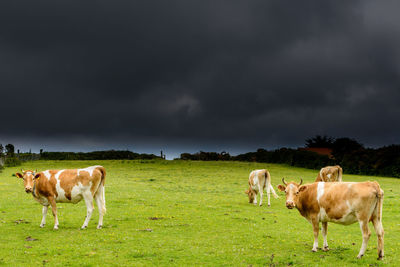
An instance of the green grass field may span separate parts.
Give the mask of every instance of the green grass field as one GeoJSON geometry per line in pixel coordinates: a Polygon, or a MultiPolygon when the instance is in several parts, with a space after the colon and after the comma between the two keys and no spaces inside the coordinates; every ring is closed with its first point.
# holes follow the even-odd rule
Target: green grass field
{"type": "MultiPolygon", "coordinates": [[[[313,182],[318,171],[271,164],[228,162],[138,161],[38,161],[25,163],[22,168],[43,170],[50,169],[81,168],[101,163],[107,170],[106,187],[106,198],[107,212],[102,230],[96,230],[98,215],[96,206],[88,230],[79,230],[86,215],[86,207],[83,201],[75,205],[58,203],[60,230],[53,230],[53,217],[49,211],[45,228],[39,228],[41,217],[41,206],[29,195],[24,192],[22,181],[11,175],[21,168],[7,168],[0,175],[0,265],[9,266],[43,265],[50,266],[165,266],[169,265],[184,266],[289,266],[357,266],[400,266],[400,179],[344,175],[343,181],[356,181],[377,180],[385,192],[383,215],[383,224],[385,231],[385,259],[377,262],[376,236],[371,223],[370,228],[372,233],[365,256],[360,260],[356,259],[362,240],[359,224],[347,226],[329,224],[328,231],[329,252],[311,252],[313,241],[312,226],[295,210],[288,210],[285,206],[285,198],[280,191],[280,199],[271,198],[271,207],[266,206],[266,193],[264,197],[264,206],[260,207],[249,204],[245,193],[249,171],[259,168],[269,168],[275,190],[283,176],[287,181],[302,178],[307,182],[313,182]]],[[[320,247],[323,241],[320,233],[320,247]]]]}

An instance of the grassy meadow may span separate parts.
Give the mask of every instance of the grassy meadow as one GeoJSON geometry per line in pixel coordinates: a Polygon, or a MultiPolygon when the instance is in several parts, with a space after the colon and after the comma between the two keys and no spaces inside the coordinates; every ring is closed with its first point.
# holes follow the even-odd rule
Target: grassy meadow
{"type": "MultiPolygon", "coordinates": [[[[358,181],[377,180],[385,192],[383,212],[383,224],[385,231],[385,259],[377,262],[376,237],[372,224],[370,228],[372,233],[365,256],[360,260],[356,259],[362,240],[361,232],[358,224],[347,226],[328,224],[328,241],[331,251],[311,253],[313,234],[311,225],[295,210],[286,210],[284,195],[276,189],[282,177],[289,180],[312,182],[318,171],[271,164],[228,162],[154,161],[38,161],[25,163],[22,168],[43,170],[50,169],[80,168],[100,164],[107,168],[106,197],[107,213],[104,218],[104,228],[97,231],[98,212],[96,206],[87,230],[80,230],[86,214],[85,201],[75,204],[58,203],[59,230],[53,230],[54,219],[49,208],[45,228],[39,228],[41,218],[41,205],[34,201],[31,195],[25,193],[22,181],[11,175],[21,168],[7,168],[0,175],[0,266],[175,266],[340,266],[400,266],[400,179],[344,175],[343,181],[358,181]],[[264,193],[264,206],[260,207],[249,204],[245,193],[249,171],[258,168],[268,168],[272,177],[272,183],[280,198],[275,200],[271,195],[271,207],[267,206],[267,197],[264,193]]],[[[321,248],[323,238],[320,232],[319,244],[321,248]]]]}

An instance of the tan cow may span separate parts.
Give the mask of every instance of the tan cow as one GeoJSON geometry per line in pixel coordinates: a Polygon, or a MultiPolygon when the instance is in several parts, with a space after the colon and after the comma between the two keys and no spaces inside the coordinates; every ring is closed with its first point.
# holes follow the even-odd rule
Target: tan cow
{"type": "Polygon", "coordinates": [[[58,222],[56,202],[71,203],[78,203],[83,198],[87,207],[87,216],[81,228],[83,229],[87,227],[93,211],[93,198],[95,200],[99,210],[99,220],[97,229],[102,229],[103,217],[106,211],[105,200],[105,190],[104,186],[106,173],[104,167],[100,166],[93,166],[88,168],[80,169],[48,170],[38,173],[30,170],[20,173],[16,173],[16,176],[23,179],[26,193],[31,193],[36,201],[43,205],[42,215],[43,215],[40,227],[44,227],[46,220],[46,216],[49,204],[51,206],[53,215],[55,220],[54,229],[58,229],[58,222]]]}
{"type": "Polygon", "coordinates": [[[342,168],[338,165],[334,166],[327,166],[321,169],[315,181],[316,182],[321,182],[319,181],[326,182],[342,182],[342,176],[343,172],[342,168]]]}
{"type": "Polygon", "coordinates": [[[265,188],[267,193],[268,199],[268,206],[270,206],[270,192],[272,191],[273,194],[275,198],[279,197],[276,193],[274,189],[271,184],[271,177],[269,173],[266,169],[263,169],[259,170],[255,170],[250,173],[248,182],[249,184],[249,189],[245,191],[246,195],[247,193],[249,198],[249,203],[253,203],[255,206],[257,203],[257,194],[259,191],[260,195],[260,201],[259,205],[262,206],[263,195],[263,191],[265,188]]]}
{"type": "Polygon", "coordinates": [[[360,258],[364,255],[371,232],[368,227],[368,222],[372,220],[378,240],[378,259],[382,259],[384,255],[384,232],[382,224],[383,191],[377,182],[362,182],[358,183],[354,182],[335,182],[331,183],[321,182],[303,185],[292,182],[286,183],[282,177],[283,185],[279,185],[278,190],[286,192],[286,205],[288,209],[297,208],[301,215],[307,219],[312,224],[314,233],[314,243],[312,251],[317,251],[318,244],[319,222],[322,222],[322,233],[324,241],[323,250],[325,251],[329,250],[327,240],[327,223],[330,222],[347,225],[359,222],[362,233],[363,242],[357,258],[360,258]]]}

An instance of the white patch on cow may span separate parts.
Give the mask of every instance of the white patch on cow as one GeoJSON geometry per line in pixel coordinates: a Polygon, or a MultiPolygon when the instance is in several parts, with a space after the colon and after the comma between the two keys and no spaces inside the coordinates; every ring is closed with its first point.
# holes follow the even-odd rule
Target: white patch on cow
{"type": "Polygon", "coordinates": [[[331,179],[331,175],[333,174],[327,174],[328,179],[330,180],[331,179]]]}
{"type": "MultiPolygon", "coordinates": [[[[74,203],[78,203],[82,198],[82,188],[86,188],[81,184],[83,183],[78,182],[78,184],[73,187],[71,191],[71,202],[74,203]]],[[[91,185],[91,182],[90,183],[91,185]]]]}
{"type": "Polygon", "coordinates": [[[328,217],[324,208],[320,207],[320,210],[318,215],[319,221],[324,222],[325,222],[329,221],[329,217],[328,217]]]}
{"type": "Polygon", "coordinates": [[[59,179],[59,177],[64,170],[62,170],[58,171],[55,175],[55,177],[58,181],[59,179]]]}
{"type": "Polygon", "coordinates": [[[318,204],[320,199],[323,196],[324,192],[324,190],[325,182],[318,182],[317,193],[317,198],[318,204]]]}
{"type": "Polygon", "coordinates": [[[99,167],[103,167],[99,165],[95,165],[97,166],[92,166],[82,169],[78,169],[78,176],[80,172],[80,171],[84,171],[88,172],[91,177],[92,175],[94,170],[99,167]]]}
{"type": "Polygon", "coordinates": [[[289,189],[293,189],[294,187],[293,183],[292,185],[291,183],[289,186],[289,189]]]}
{"type": "Polygon", "coordinates": [[[43,173],[48,180],[50,180],[51,175],[49,171],[50,170],[47,170],[43,172],[43,173]]]}
{"type": "Polygon", "coordinates": [[[62,188],[60,184],[60,180],[59,177],[64,170],[60,170],[55,174],[56,182],[56,186],[57,196],[56,201],[59,202],[71,202],[66,198],[64,189],[62,188]]]}
{"type": "Polygon", "coordinates": [[[259,171],[257,170],[255,171],[253,171],[253,183],[254,185],[252,187],[253,190],[258,191],[260,190],[258,190],[259,188],[258,189],[259,182],[258,173],[259,171]]]}

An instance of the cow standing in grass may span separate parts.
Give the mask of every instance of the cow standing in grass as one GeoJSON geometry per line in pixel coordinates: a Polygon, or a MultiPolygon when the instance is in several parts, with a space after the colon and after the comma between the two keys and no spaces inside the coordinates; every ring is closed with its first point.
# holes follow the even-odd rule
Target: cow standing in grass
{"type": "Polygon", "coordinates": [[[343,172],[342,168],[338,165],[334,166],[327,166],[321,169],[315,181],[316,182],[321,182],[319,181],[326,182],[342,182],[342,176],[343,172]]]}
{"type": "Polygon", "coordinates": [[[266,169],[262,169],[260,170],[255,170],[250,173],[248,182],[249,184],[249,189],[245,191],[246,195],[247,193],[249,198],[249,203],[253,203],[255,206],[257,203],[257,194],[259,191],[260,195],[260,200],[259,205],[262,206],[263,194],[263,190],[266,189],[268,200],[268,206],[270,206],[270,192],[272,191],[273,194],[275,198],[279,198],[271,184],[271,177],[269,173],[266,169]]]}
{"type": "Polygon", "coordinates": [[[374,226],[378,241],[378,259],[382,259],[384,255],[384,232],[382,224],[383,191],[377,182],[362,182],[358,183],[354,182],[335,182],[331,183],[321,182],[303,185],[292,182],[286,183],[282,177],[283,185],[279,185],[278,190],[286,192],[286,206],[290,209],[297,208],[302,216],[304,217],[312,224],[314,233],[314,243],[312,251],[317,251],[318,245],[319,223],[322,222],[322,233],[324,241],[323,248],[324,252],[328,250],[327,235],[327,223],[330,222],[347,225],[359,222],[362,233],[363,242],[357,258],[360,258],[364,255],[371,232],[367,224],[371,221],[374,226]]]}
{"type": "Polygon", "coordinates": [[[38,173],[30,170],[20,173],[16,173],[16,176],[23,179],[26,193],[31,193],[36,201],[43,205],[42,215],[43,215],[40,227],[44,227],[46,220],[46,216],[49,204],[51,207],[55,222],[54,229],[58,229],[58,222],[56,202],[69,203],[77,203],[84,198],[87,208],[87,216],[81,228],[83,229],[87,227],[93,211],[93,198],[95,200],[99,210],[99,220],[97,228],[101,230],[103,222],[103,216],[106,212],[105,199],[105,190],[104,186],[106,173],[104,167],[100,166],[93,166],[88,168],[80,169],[48,170],[38,173]]]}

